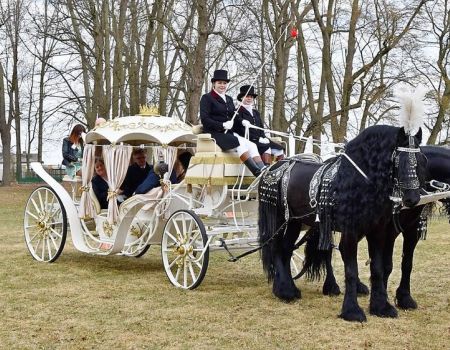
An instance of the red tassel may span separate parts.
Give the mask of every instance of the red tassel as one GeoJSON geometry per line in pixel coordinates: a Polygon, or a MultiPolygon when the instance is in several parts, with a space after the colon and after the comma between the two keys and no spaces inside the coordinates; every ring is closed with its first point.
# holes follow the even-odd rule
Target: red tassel
{"type": "Polygon", "coordinates": [[[292,27],[291,32],[290,30],[290,34],[293,39],[297,38],[298,32],[296,27],[292,27]]]}

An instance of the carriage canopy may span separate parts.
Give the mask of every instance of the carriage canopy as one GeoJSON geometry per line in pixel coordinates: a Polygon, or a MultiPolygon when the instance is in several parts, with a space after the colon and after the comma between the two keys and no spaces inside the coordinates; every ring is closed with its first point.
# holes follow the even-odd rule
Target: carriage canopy
{"type": "Polygon", "coordinates": [[[122,142],[134,145],[149,143],[154,143],[162,145],[173,145],[181,143],[194,143],[197,135],[194,135],[190,126],[183,122],[170,117],[156,116],[147,116],[137,115],[117,118],[105,122],[97,126],[86,134],[86,143],[109,144],[117,144],[122,142]]]}

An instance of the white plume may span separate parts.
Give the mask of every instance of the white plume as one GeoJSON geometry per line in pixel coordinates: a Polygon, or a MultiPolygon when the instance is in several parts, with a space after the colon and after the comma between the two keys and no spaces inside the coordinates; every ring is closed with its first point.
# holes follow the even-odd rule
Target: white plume
{"type": "Polygon", "coordinates": [[[423,86],[419,84],[413,92],[404,90],[399,91],[395,94],[400,104],[400,113],[399,117],[401,126],[404,127],[406,134],[412,135],[416,134],[420,127],[422,126],[424,117],[424,99],[427,89],[423,86]]]}

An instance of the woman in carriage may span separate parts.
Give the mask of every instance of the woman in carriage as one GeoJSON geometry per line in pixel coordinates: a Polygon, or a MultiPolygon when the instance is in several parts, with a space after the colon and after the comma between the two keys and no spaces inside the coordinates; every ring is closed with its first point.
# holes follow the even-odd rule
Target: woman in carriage
{"type": "MultiPolygon", "coordinates": [[[[235,125],[233,130],[242,137],[245,137],[245,129],[250,127],[252,125],[260,128],[264,128],[260,115],[257,109],[254,108],[254,99],[258,96],[255,92],[253,85],[245,85],[240,87],[240,92],[237,97],[238,101],[242,101],[242,105],[239,107],[235,125]]],[[[249,129],[249,140],[256,144],[260,155],[265,165],[271,164],[273,155],[277,161],[284,158],[284,151],[282,146],[268,139],[263,130],[252,128],[249,129]]]]}
{"type": "Polygon", "coordinates": [[[237,134],[232,132],[235,120],[233,118],[235,109],[232,98],[226,94],[227,87],[229,82],[227,70],[216,70],[211,80],[213,87],[209,93],[203,95],[200,101],[200,116],[204,132],[210,133],[220,147],[225,151],[236,151],[244,163],[254,176],[258,176],[265,166],[262,160],[255,144],[247,139],[237,134]]]}

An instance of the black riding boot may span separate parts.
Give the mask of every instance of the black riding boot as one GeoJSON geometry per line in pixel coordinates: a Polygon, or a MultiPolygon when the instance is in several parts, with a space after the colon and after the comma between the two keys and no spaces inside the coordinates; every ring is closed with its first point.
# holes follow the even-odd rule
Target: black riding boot
{"type": "Polygon", "coordinates": [[[255,162],[253,158],[249,157],[248,159],[244,161],[244,163],[250,171],[255,177],[259,176],[261,173],[261,167],[255,162]]]}

